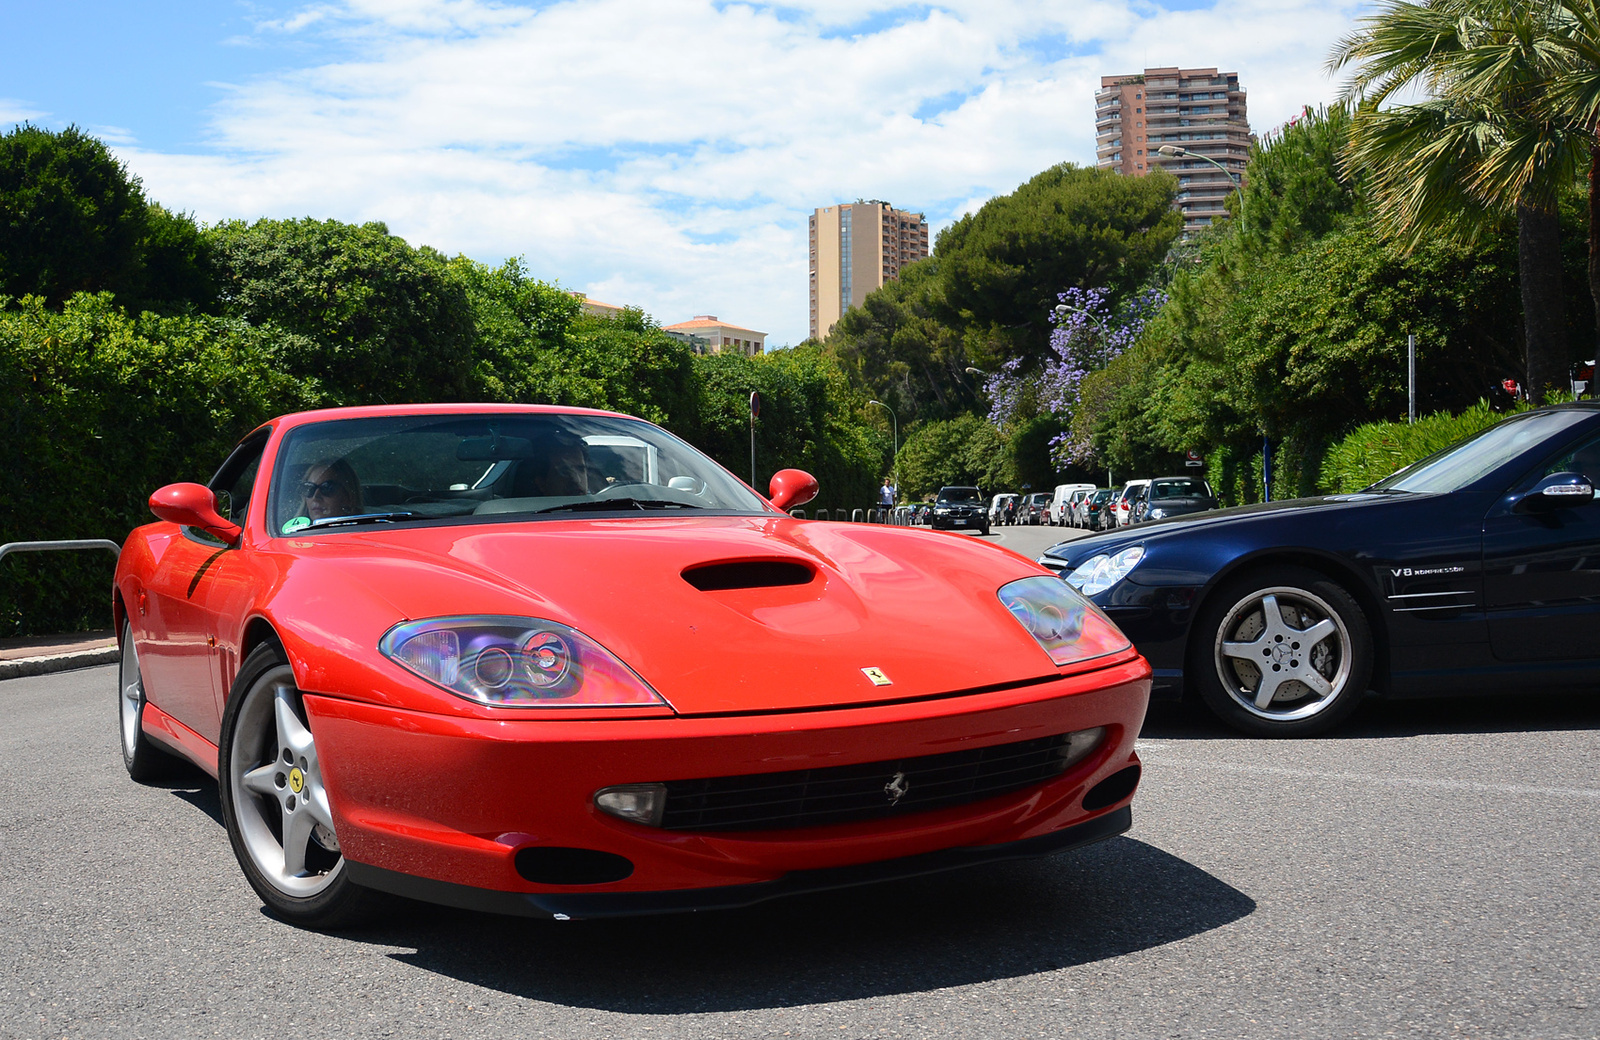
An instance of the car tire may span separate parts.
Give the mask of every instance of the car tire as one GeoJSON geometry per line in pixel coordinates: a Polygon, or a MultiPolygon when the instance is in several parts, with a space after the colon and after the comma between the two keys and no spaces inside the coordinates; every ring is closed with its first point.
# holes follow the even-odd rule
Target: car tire
{"type": "Polygon", "coordinates": [[[132,637],[131,622],[124,621],[121,636],[121,655],[118,697],[119,732],[123,761],[129,777],[142,784],[169,777],[180,768],[179,760],[156,744],[142,729],[142,720],[147,701],[136,646],[132,637]]]}
{"type": "Polygon", "coordinates": [[[270,912],[288,923],[321,930],[361,923],[379,905],[379,894],[350,882],[334,831],[316,748],[294,677],[281,648],[268,641],[256,647],[242,664],[224,712],[219,757],[220,804],[230,842],[247,880],[270,912]]]}
{"type": "Polygon", "coordinates": [[[1197,616],[1190,647],[1189,672],[1208,707],[1225,723],[1244,732],[1259,736],[1298,737],[1325,731],[1346,719],[1366,693],[1373,668],[1373,640],[1366,614],[1344,588],[1322,573],[1302,567],[1284,565],[1256,570],[1227,582],[1210,597],[1197,616]]]}

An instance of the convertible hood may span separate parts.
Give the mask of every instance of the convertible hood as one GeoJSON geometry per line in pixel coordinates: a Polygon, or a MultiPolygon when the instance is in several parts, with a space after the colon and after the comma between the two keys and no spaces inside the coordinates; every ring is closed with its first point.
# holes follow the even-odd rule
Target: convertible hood
{"type": "Polygon", "coordinates": [[[555,619],[587,633],[620,657],[684,714],[799,709],[916,698],[1057,675],[1049,658],[1000,603],[995,591],[1008,581],[1039,573],[1034,565],[995,546],[903,528],[744,517],[567,520],[483,525],[372,529],[336,535],[342,573],[367,584],[412,619],[463,614],[520,614],[555,619]],[[890,685],[875,684],[864,669],[880,669],[890,685]]]}

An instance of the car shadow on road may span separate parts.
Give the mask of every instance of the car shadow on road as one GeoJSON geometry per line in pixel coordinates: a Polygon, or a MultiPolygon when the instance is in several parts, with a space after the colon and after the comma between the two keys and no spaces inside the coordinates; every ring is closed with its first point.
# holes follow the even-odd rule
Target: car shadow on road
{"type": "MultiPolygon", "coordinates": [[[[1309,739],[1358,739],[1397,738],[1433,734],[1497,733],[1600,730],[1600,696],[1595,693],[1540,693],[1385,700],[1374,697],[1359,706],[1351,718],[1332,730],[1309,739]]],[[[1140,735],[1141,739],[1246,740],[1254,739],[1223,724],[1200,703],[1152,702],[1140,735]]]]}
{"type": "Polygon", "coordinates": [[[976,867],[941,875],[783,900],[738,911],[601,921],[553,922],[505,918],[410,904],[394,925],[347,936],[351,939],[414,948],[391,957],[431,972],[516,996],[571,1006],[635,1014],[677,1014],[796,1006],[923,991],[1034,974],[1115,958],[1220,928],[1253,912],[1255,901],[1198,868],[1143,842],[1124,837],[1044,860],[976,867]]]}

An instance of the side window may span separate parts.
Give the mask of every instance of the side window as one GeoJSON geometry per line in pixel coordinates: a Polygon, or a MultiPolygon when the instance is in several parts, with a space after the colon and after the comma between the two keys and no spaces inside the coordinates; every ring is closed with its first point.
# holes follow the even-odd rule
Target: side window
{"type": "MultiPolygon", "coordinates": [[[[243,526],[267,439],[264,432],[237,447],[207,485],[217,496],[219,513],[234,523],[243,526]]],[[[185,533],[201,541],[221,545],[222,541],[207,533],[195,528],[185,528],[185,533]]]]}
{"type": "Polygon", "coordinates": [[[1545,468],[1541,476],[1562,472],[1577,472],[1589,477],[1591,482],[1600,482],[1600,437],[1595,437],[1579,445],[1576,449],[1553,460],[1545,468]]]}

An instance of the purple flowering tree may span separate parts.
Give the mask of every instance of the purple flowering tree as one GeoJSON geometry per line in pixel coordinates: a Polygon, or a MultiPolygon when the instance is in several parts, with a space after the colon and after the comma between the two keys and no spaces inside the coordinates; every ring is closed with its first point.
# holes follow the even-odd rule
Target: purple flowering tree
{"type": "Polygon", "coordinates": [[[1002,430],[1023,416],[1030,405],[1061,418],[1066,431],[1051,440],[1051,458],[1058,465],[1092,462],[1092,446],[1071,437],[1071,418],[1078,405],[1083,378],[1104,368],[1138,339],[1147,324],[1167,301],[1167,294],[1151,289],[1131,298],[1118,307],[1112,307],[1108,291],[1102,288],[1081,289],[1073,287],[1057,295],[1061,305],[1049,317],[1054,327],[1050,339],[1051,356],[1037,373],[1024,374],[1020,358],[1007,361],[984,382],[992,404],[988,420],[1002,430]]]}

